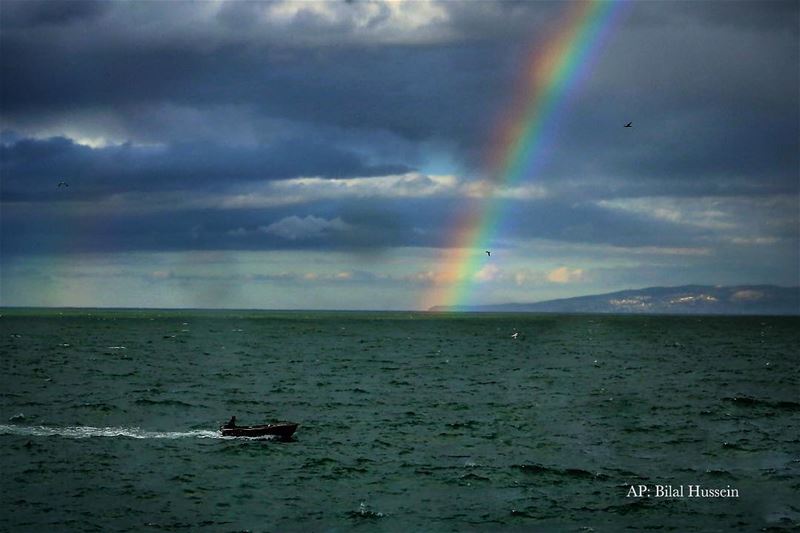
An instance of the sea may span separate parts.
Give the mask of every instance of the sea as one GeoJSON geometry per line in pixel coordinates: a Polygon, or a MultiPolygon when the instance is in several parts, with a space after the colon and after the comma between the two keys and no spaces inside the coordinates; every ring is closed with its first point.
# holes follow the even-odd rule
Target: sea
{"type": "Polygon", "coordinates": [[[301,532],[598,531],[797,531],[800,526],[800,317],[656,316],[383,312],[302,312],[177,310],[21,309],[0,308],[0,531],[248,531],[301,532]],[[240,425],[292,420],[300,425],[292,440],[222,438],[217,428],[235,414],[240,425]]]}

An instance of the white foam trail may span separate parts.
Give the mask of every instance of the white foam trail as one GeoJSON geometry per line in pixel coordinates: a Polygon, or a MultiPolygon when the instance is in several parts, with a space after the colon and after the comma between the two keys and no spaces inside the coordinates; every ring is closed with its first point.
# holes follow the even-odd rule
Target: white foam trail
{"type": "Polygon", "coordinates": [[[101,427],[81,426],[61,427],[6,425],[0,425],[0,434],[10,434],[40,437],[58,436],[78,439],[96,437],[124,437],[138,439],[165,439],[198,438],[218,439],[223,438],[218,431],[202,430],[196,430],[180,432],[162,432],[146,431],[136,427],[101,427]]]}

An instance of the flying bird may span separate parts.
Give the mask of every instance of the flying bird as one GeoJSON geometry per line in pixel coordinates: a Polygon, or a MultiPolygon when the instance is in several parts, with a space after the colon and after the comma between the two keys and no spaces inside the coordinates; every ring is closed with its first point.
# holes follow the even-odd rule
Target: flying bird
{"type": "Polygon", "coordinates": [[[487,250],[486,252],[487,256],[491,256],[491,255],[490,251],[487,250]]]}
{"type": "Polygon", "coordinates": [[[516,332],[511,335],[511,336],[513,339],[517,339],[519,334],[520,333],[516,332]]]}
{"type": "Polygon", "coordinates": [[[624,127],[628,128],[631,127],[632,127],[632,122],[628,122],[624,127]]]}
{"type": "Polygon", "coordinates": [[[62,181],[58,183],[58,186],[59,188],[63,186],[65,187],[69,187],[69,184],[63,181],[62,181]]]}

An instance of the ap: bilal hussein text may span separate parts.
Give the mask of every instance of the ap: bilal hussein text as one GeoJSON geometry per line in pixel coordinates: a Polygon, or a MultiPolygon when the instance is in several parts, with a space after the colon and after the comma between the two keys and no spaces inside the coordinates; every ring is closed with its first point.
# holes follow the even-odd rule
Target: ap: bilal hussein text
{"type": "Polygon", "coordinates": [[[626,496],[638,498],[646,497],[661,498],[739,498],[739,490],[728,485],[724,488],[710,488],[692,484],[686,485],[659,485],[661,484],[647,485],[642,484],[638,485],[630,485],[626,496]]]}

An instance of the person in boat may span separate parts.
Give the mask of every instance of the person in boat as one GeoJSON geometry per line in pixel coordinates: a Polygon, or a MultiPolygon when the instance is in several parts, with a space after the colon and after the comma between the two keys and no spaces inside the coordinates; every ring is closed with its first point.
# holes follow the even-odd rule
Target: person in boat
{"type": "Polygon", "coordinates": [[[230,420],[223,426],[223,428],[228,429],[232,429],[236,427],[236,416],[232,416],[230,420]]]}

